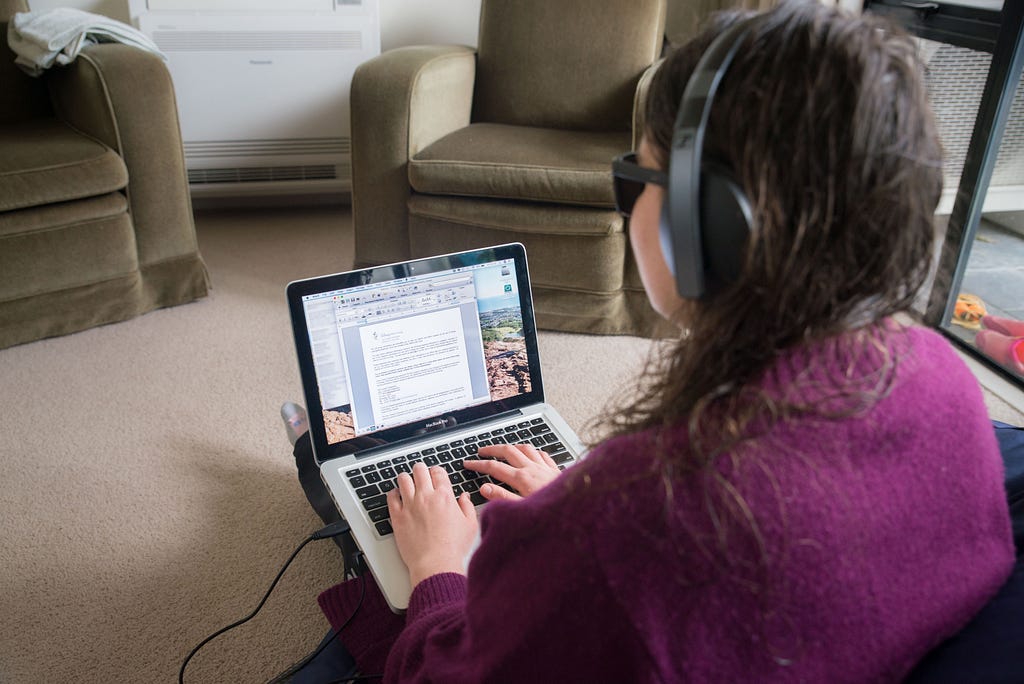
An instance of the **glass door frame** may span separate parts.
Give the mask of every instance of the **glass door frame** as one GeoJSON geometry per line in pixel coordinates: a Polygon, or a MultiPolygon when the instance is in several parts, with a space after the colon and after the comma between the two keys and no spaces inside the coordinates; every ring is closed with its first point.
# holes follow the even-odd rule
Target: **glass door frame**
{"type": "Polygon", "coordinates": [[[968,259],[981,219],[983,207],[1016,91],[1024,69],[1024,0],[1004,0],[1002,10],[991,10],[914,0],[865,0],[864,11],[887,16],[918,37],[991,54],[991,61],[945,236],[945,242],[939,260],[936,277],[924,315],[924,322],[938,330],[973,357],[1024,389],[1024,379],[1011,373],[966,342],[948,331],[958,293],[962,283],[968,259]]]}

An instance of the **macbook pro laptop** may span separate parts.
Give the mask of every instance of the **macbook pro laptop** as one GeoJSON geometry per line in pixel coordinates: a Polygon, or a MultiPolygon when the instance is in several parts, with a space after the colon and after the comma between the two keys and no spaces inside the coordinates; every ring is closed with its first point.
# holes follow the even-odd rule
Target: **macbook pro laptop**
{"type": "Polygon", "coordinates": [[[478,506],[486,503],[478,488],[490,479],[462,467],[464,458],[475,458],[481,445],[528,442],[547,452],[562,469],[580,458],[584,446],[566,423],[545,401],[525,248],[520,244],[508,244],[290,282],[287,294],[314,451],[322,477],[390,607],[398,613],[406,609],[411,592],[408,572],[394,542],[386,498],[400,472],[409,472],[416,461],[446,469],[456,494],[467,491],[478,506]]]}

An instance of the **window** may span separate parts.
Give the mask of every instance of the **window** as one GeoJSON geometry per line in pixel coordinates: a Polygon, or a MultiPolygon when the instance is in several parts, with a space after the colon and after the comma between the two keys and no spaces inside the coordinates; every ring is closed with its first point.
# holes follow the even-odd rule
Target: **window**
{"type": "Polygon", "coordinates": [[[1021,80],[1024,63],[1024,3],[995,0],[957,0],[953,2],[900,2],[896,0],[866,1],[865,11],[888,15],[919,37],[926,68],[926,79],[945,154],[944,193],[937,211],[937,223],[944,234],[932,287],[919,304],[927,322],[941,330],[962,347],[1024,388],[1024,340],[1017,344],[1015,338],[1024,336],[1024,87],[1021,80]]]}

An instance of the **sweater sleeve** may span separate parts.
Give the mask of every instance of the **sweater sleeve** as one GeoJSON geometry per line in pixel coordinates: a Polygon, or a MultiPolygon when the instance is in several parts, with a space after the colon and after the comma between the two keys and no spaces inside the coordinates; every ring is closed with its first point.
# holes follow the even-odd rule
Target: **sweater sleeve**
{"type": "Polygon", "coordinates": [[[480,546],[474,555],[466,578],[451,574],[435,575],[418,584],[411,597],[405,628],[392,649],[385,668],[386,681],[417,682],[590,681],[614,679],[614,668],[629,665],[631,658],[612,659],[623,663],[609,666],[609,659],[595,658],[593,654],[621,648],[621,616],[593,554],[592,543],[579,521],[587,517],[566,514],[564,487],[556,486],[561,480],[520,502],[492,502],[482,515],[480,546]]]}

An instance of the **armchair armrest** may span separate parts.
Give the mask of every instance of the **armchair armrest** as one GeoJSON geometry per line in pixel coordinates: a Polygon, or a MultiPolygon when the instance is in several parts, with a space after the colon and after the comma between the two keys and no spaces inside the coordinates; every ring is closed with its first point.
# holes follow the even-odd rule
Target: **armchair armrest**
{"type": "Polygon", "coordinates": [[[649,87],[655,73],[664,60],[660,59],[649,66],[642,74],[637,84],[634,97],[632,119],[632,149],[636,150],[639,146],[644,130],[644,115],[649,87]]]}
{"type": "Polygon", "coordinates": [[[109,146],[123,158],[129,173],[127,193],[141,268],[187,256],[194,258],[197,247],[178,116],[173,87],[168,69],[157,55],[130,46],[109,43],[89,46],[68,66],[51,70],[46,77],[56,114],[69,124],[109,146]]]}
{"type": "Polygon", "coordinates": [[[356,266],[386,263],[410,258],[407,205],[410,194],[407,165],[410,158],[435,140],[469,124],[476,65],[474,49],[462,46],[414,46],[391,50],[362,64],[354,74],[351,89],[353,220],[355,228],[356,266]]]}

